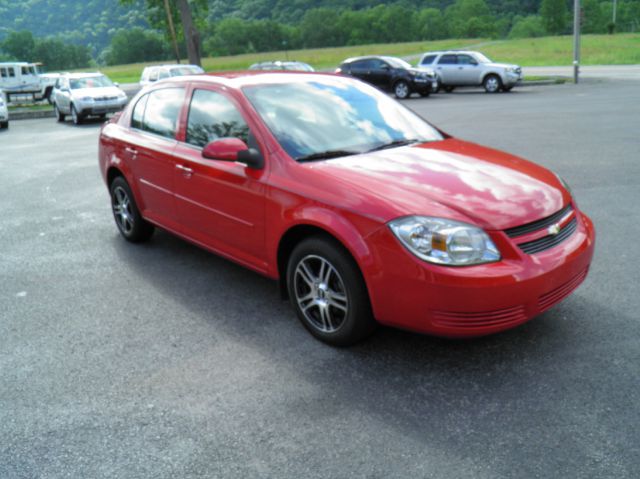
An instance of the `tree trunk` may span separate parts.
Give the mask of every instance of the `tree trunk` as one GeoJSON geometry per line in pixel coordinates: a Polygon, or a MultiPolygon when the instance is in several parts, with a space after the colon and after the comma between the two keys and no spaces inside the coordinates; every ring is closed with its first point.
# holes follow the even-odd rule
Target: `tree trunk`
{"type": "Polygon", "coordinates": [[[198,32],[194,25],[190,7],[188,1],[189,0],[177,0],[177,5],[180,13],[189,61],[192,64],[200,66],[201,64],[200,37],[198,32]]]}

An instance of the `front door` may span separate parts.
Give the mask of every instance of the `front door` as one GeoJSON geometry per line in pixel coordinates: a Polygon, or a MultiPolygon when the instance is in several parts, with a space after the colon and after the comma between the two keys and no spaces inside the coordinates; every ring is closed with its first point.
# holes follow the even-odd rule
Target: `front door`
{"type": "Polygon", "coordinates": [[[235,102],[223,93],[210,86],[194,87],[189,108],[185,141],[178,144],[174,153],[176,163],[174,184],[176,211],[183,230],[186,235],[221,253],[226,254],[243,263],[260,270],[266,270],[266,257],[264,245],[264,218],[265,206],[264,201],[266,169],[255,170],[238,163],[202,158],[202,148],[208,143],[218,138],[236,137],[257,148],[248,125],[235,102]]]}

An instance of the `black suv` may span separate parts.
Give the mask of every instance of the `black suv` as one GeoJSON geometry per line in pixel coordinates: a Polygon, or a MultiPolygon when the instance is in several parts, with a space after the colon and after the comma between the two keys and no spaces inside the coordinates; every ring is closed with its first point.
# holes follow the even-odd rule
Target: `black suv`
{"type": "Polygon", "coordinates": [[[398,99],[408,98],[414,92],[426,97],[437,87],[437,77],[433,70],[425,68],[419,69],[415,68],[400,58],[385,56],[369,56],[346,59],[335,72],[358,78],[383,90],[393,92],[398,99]]]}

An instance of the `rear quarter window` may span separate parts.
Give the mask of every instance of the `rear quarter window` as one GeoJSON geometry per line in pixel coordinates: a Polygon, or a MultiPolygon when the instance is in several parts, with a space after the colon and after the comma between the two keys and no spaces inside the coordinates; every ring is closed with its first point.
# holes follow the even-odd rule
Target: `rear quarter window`
{"type": "Polygon", "coordinates": [[[421,65],[431,65],[436,57],[436,55],[428,55],[424,57],[421,62],[421,65]]]}

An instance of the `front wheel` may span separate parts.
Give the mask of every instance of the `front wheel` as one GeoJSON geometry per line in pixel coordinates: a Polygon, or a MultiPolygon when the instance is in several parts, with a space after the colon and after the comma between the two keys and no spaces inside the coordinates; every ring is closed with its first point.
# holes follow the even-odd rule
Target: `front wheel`
{"type": "Polygon", "coordinates": [[[300,320],[308,331],[319,340],[335,346],[345,346],[353,344],[370,334],[375,328],[376,323],[372,315],[368,293],[358,266],[346,250],[338,242],[322,237],[311,237],[298,244],[294,249],[288,262],[287,271],[287,285],[290,298],[300,320]]]}
{"type": "Polygon", "coordinates": [[[116,224],[121,234],[127,241],[134,242],[142,242],[148,240],[154,232],[154,226],[146,221],[141,215],[139,211],[129,185],[123,177],[118,177],[110,184],[110,190],[112,210],[116,224]]]}
{"type": "Polygon", "coordinates": [[[56,103],[54,103],[54,113],[57,121],[60,122],[64,122],[65,118],[65,114],[61,113],[56,103]]]}
{"type": "Polygon", "coordinates": [[[7,121],[3,121],[5,122],[0,122],[0,129],[5,129],[9,128],[9,122],[7,121]]]}
{"type": "Polygon", "coordinates": [[[397,99],[405,99],[409,97],[411,92],[409,86],[407,82],[401,80],[397,82],[394,86],[394,93],[397,99]]]}
{"type": "Polygon", "coordinates": [[[83,119],[83,118],[77,111],[74,105],[71,105],[71,114],[72,120],[75,125],[78,125],[82,123],[83,119]]]}
{"type": "Polygon", "coordinates": [[[483,85],[487,93],[495,93],[499,91],[502,87],[502,83],[500,77],[496,75],[491,74],[486,76],[483,82],[483,85]]]}

